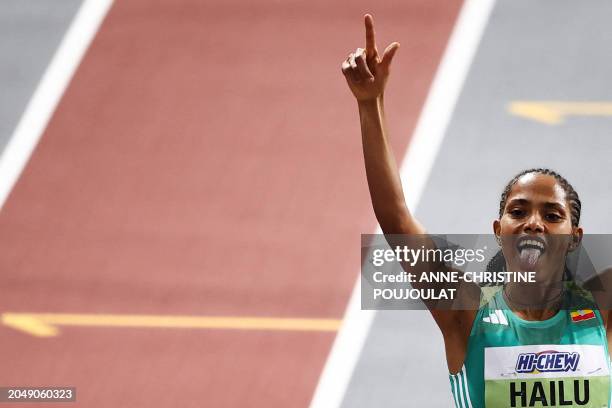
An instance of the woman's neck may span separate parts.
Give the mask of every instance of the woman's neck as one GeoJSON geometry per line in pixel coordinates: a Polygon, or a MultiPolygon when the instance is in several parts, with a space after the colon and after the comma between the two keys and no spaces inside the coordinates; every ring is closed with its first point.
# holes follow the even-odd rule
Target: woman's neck
{"type": "Polygon", "coordinates": [[[563,282],[559,282],[554,284],[524,285],[510,283],[504,286],[503,292],[504,298],[511,311],[524,320],[533,321],[539,321],[546,320],[556,315],[562,305],[565,292],[563,282]]]}

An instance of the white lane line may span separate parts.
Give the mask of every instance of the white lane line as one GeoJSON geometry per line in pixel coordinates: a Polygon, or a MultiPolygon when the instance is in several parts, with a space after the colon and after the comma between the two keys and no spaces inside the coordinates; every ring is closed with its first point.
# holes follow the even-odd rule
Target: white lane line
{"type": "MultiPolygon", "coordinates": [[[[410,209],[415,210],[425,186],[470,67],[496,0],[465,0],[431,87],[401,169],[400,174],[406,189],[406,200],[410,209]]],[[[360,287],[360,278],[358,278],[346,311],[341,328],[335,339],[309,408],[333,408],[340,407],[354,369],[375,315],[375,311],[361,310],[360,287]]],[[[375,233],[381,233],[380,227],[375,233]]]]}
{"type": "Polygon", "coordinates": [[[0,158],[0,211],[28,161],[78,66],[114,0],[85,0],[81,6],[61,42],[23,114],[0,158]]]}

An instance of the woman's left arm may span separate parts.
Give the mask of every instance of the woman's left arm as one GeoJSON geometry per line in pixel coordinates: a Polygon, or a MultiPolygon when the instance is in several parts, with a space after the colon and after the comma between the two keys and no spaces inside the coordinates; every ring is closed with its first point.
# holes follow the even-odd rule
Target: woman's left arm
{"type": "Polygon", "coordinates": [[[592,293],[605,324],[609,347],[610,352],[612,352],[612,271],[612,267],[608,267],[601,272],[596,276],[584,283],[584,288],[588,290],[592,293]]]}
{"type": "Polygon", "coordinates": [[[611,325],[612,310],[607,311],[607,321],[605,322],[606,326],[606,331],[608,343],[608,347],[609,353],[612,353],[612,323],[611,325]]]}

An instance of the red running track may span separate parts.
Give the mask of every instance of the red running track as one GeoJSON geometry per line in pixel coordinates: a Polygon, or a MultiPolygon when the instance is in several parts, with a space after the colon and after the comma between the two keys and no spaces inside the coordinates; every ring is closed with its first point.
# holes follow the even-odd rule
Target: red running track
{"type": "MultiPolygon", "coordinates": [[[[362,14],[367,11],[375,14],[380,48],[395,39],[401,42],[387,93],[387,107],[395,152],[404,151],[459,9],[459,1],[391,1],[381,2],[273,1],[120,0],[114,4],[0,216],[0,312],[100,313],[341,318],[360,266],[360,234],[375,231],[363,168],[356,106],[340,72],[340,62],[363,41],[362,14]]],[[[69,327],[53,338],[38,338],[0,325],[0,385],[76,385],[78,402],[70,407],[307,407],[333,341],[333,332],[313,332],[69,327]]]]}

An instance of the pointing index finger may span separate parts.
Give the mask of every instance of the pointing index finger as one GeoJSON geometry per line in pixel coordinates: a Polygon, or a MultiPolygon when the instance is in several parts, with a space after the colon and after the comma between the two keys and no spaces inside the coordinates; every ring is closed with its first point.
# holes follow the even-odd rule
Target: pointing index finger
{"type": "Polygon", "coordinates": [[[375,34],[372,15],[366,13],[365,18],[366,40],[366,56],[369,58],[376,56],[377,52],[375,40],[375,34]]]}

